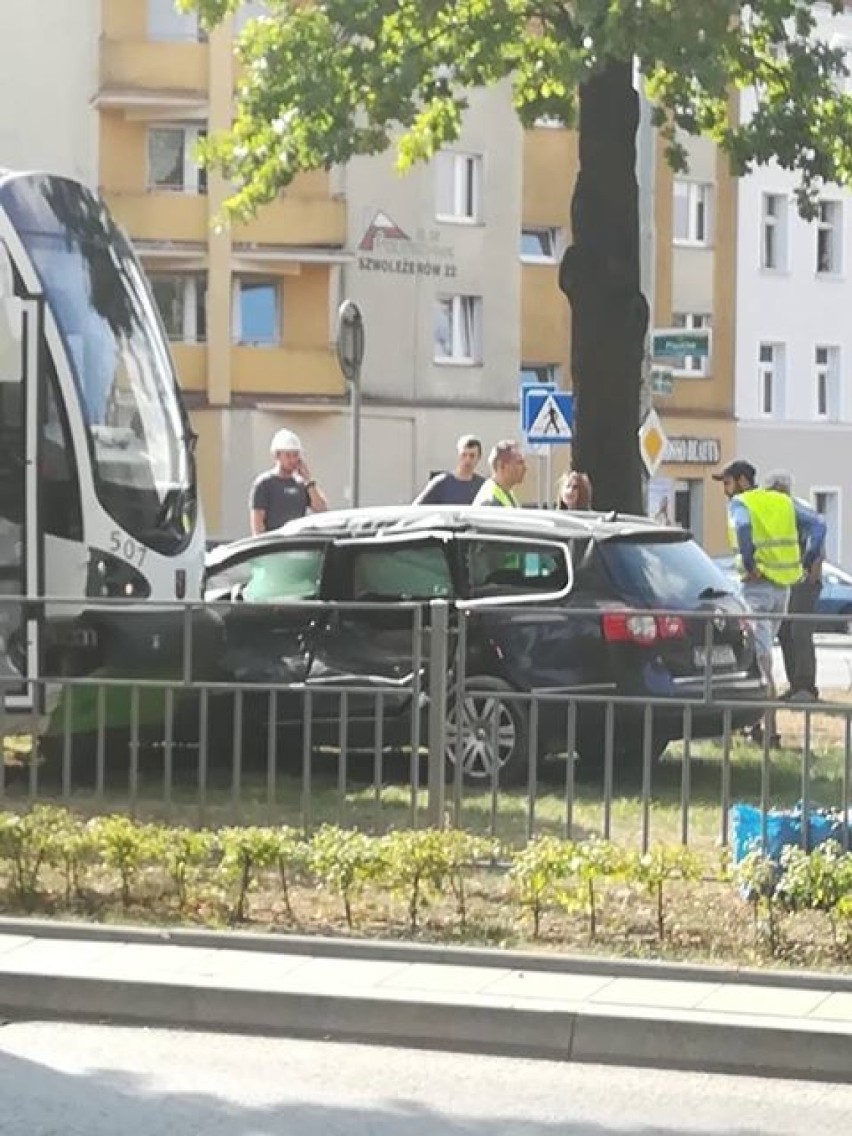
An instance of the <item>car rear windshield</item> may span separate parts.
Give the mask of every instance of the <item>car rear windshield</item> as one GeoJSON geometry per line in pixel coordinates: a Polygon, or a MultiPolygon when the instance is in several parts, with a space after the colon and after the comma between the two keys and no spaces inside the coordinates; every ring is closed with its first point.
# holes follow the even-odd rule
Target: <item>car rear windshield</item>
{"type": "Polygon", "coordinates": [[[707,598],[732,592],[732,584],[699,545],[690,539],[619,539],[602,542],[599,547],[600,553],[621,596],[659,607],[688,610],[707,598]]]}

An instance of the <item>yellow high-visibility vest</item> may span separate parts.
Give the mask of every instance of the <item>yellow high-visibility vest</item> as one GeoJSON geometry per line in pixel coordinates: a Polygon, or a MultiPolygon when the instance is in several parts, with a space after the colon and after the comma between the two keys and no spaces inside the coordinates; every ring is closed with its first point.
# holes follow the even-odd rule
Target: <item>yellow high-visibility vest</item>
{"type": "MultiPolygon", "coordinates": [[[[803,571],[794,503],[788,494],[772,490],[757,488],[739,494],[738,498],[746,507],[750,516],[755,554],[755,564],[760,575],[780,586],[788,586],[801,579],[803,571]]],[[[735,526],[729,518],[729,537],[731,545],[736,554],[736,566],[741,575],[746,574],[739,551],[735,526]]]]}
{"type": "Polygon", "coordinates": [[[489,478],[483,483],[478,492],[474,504],[495,503],[503,507],[520,507],[518,502],[511,490],[505,490],[493,480],[489,478]]]}

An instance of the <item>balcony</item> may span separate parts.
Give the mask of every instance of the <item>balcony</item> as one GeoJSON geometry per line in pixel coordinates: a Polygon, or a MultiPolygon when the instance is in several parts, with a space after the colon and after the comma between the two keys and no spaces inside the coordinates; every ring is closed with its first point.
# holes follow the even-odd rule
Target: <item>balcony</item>
{"type": "Polygon", "coordinates": [[[150,42],[142,40],[112,39],[102,38],[100,42],[100,88],[95,100],[97,105],[142,109],[203,109],[207,103],[209,80],[209,54],[207,44],[191,42],[150,42]]]}
{"type": "MultiPolygon", "coordinates": [[[[234,223],[232,237],[235,245],[300,246],[342,247],[346,239],[346,206],[344,201],[323,196],[305,197],[289,194],[263,207],[255,218],[246,223],[234,223]]],[[[249,251],[241,247],[241,253],[249,251]]]]}
{"type": "Polygon", "coordinates": [[[329,348],[297,349],[289,348],[235,346],[232,355],[232,389],[233,393],[276,395],[312,395],[325,397],[343,396],[345,385],[333,351],[329,348]]]}
{"type": "Polygon", "coordinates": [[[178,342],[174,342],[169,344],[175,366],[182,391],[207,391],[207,346],[203,344],[193,344],[178,342]]]}
{"type": "Polygon", "coordinates": [[[152,191],[147,193],[113,192],[105,191],[105,196],[108,206],[119,223],[125,227],[132,238],[136,241],[198,243],[207,245],[210,233],[210,225],[207,197],[198,195],[152,191]]]}

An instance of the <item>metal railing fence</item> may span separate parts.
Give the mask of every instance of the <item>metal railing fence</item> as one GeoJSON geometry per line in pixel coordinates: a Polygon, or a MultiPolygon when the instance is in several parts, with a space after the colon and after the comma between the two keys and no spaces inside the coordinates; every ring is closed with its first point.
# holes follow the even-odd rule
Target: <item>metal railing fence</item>
{"type": "MultiPolygon", "coordinates": [[[[43,615],[80,606],[62,598],[38,601],[0,597],[0,632],[9,643],[2,657],[0,809],[53,800],[83,810],[126,809],[203,825],[225,820],[290,823],[308,830],[325,821],[380,830],[393,826],[465,826],[516,844],[547,832],[569,837],[594,833],[646,850],[659,841],[726,848],[731,843],[731,805],[741,800],[761,811],[764,842],[771,809],[802,804],[802,840],[807,843],[809,809],[824,806],[849,816],[852,767],[852,702],[839,698],[802,704],[722,694],[713,662],[714,611],[653,613],[703,623],[704,670],[688,693],[628,694],[614,687],[484,685],[470,666],[482,617],[494,619],[495,609],[446,603],[159,604],[154,608],[99,599],[84,627],[73,620],[62,630],[78,655],[80,673],[20,674],[13,665],[46,652],[51,630],[43,615]],[[250,673],[247,661],[227,672],[227,620],[235,610],[257,620],[256,637],[283,627],[305,673],[293,682],[250,673]],[[520,738],[520,773],[494,761],[475,778],[465,774],[465,745],[499,754],[510,726],[520,738]],[[736,722],[769,709],[783,716],[784,749],[777,752],[767,731],[759,745],[746,740],[736,722]],[[152,637],[149,654],[122,655],[122,630],[152,637]],[[598,726],[599,750],[578,754],[579,735],[590,714],[598,726]],[[545,755],[539,742],[555,713],[559,720],[557,756],[545,755]],[[117,636],[114,656],[99,656],[98,631],[117,636]],[[658,730],[662,720],[673,737],[663,761],[658,760],[658,730]],[[358,649],[372,651],[370,675],[358,674],[358,649]],[[393,654],[382,656],[383,644],[392,640],[393,654]]],[[[500,613],[523,612],[527,621],[600,619],[601,609],[501,605],[500,613]]]]}

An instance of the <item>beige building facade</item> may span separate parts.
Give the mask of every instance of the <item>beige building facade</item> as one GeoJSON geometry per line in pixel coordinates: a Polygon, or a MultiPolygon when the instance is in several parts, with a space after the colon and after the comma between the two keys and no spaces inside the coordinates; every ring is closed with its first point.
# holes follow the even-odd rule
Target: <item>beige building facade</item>
{"type": "Polygon", "coordinates": [[[709,355],[658,358],[670,373],[666,393],[656,392],[651,397],[670,442],[662,464],[649,486],[649,510],[656,515],[665,505],[669,518],[691,529],[708,550],[716,555],[727,550],[727,506],[719,484],[711,479],[722,463],[735,458],[734,381],[737,204],[735,180],[730,175],[727,158],[707,139],[687,139],[689,173],[674,177],[659,147],[655,183],[655,226],[656,262],[653,322],[656,329],[710,330],[709,355]]]}
{"type": "Polygon", "coordinates": [[[432,471],[452,463],[457,435],[475,431],[487,447],[500,437],[519,435],[517,396],[520,373],[565,380],[568,358],[567,304],[555,286],[557,261],[568,238],[568,214],[575,163],[573,136],[565,130],[521,131],[505,90],[474,95],[459,145],[401,178],[391,156],[353,161],[346,169],[301,176],[251,223],[223,227],[218,223],[228,187],[196,166],[193,149],[202,134],[228,126],[235,77],[234,40],[243,19],[262,8],[253,4],[205,39],[193,18],[174,13],[170,0],[98,0],[88,48],[97,47],[87,108],[95,118],[96,182],[140,251],[154,287],[199,437],[199,468],[210,532],[231,537],[246,531],[248,489],[255,474],[269,463],[268,439],[285,424],[301,435],[311,466],[334,505],[351,502],[348,397],[333,351],[336,312],[344,296],[357,300],[364,313],[368,340],[363,375],[360,503],[409,500],[432,471]]]}

